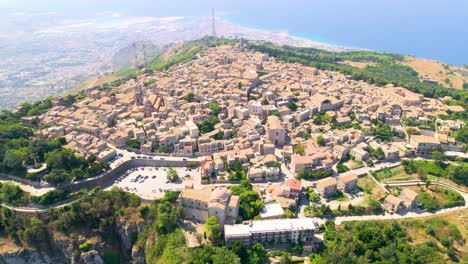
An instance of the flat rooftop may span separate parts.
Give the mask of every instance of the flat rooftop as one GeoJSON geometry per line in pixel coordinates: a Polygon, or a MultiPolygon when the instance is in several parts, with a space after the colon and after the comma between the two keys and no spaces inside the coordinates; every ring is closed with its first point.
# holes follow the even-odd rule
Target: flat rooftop
{"type": "Polygon", "coordinates": [[[253,234],[258,233],[281,232],[305,230],[314,230],[317,228],[315,224],[312,219],[308,218],[296,218],[294,219],[282,219],[260,220],[256,220],[244,223],[246,224],[226,225],[224,226],[225,236],[226,238],[241,237],[247,237],[253,234]]]}
{"type": "Polygon", "coordinates": [[[280,204],[278,203],[271,203],[273,204],[269,204],[265,205],[265,206],[260,213],[261,218],[267,218],[280,217],[284,216],[284,212],[280,204]]]}

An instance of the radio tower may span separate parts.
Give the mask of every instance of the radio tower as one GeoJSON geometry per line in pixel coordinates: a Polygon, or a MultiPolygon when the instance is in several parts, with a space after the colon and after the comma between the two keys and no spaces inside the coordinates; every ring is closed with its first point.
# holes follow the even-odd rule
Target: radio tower
{"type": "Polygon", "coordinates": [[[214,8],[212,8],[212,36],[216,37],[215,21],[214,8]]]}
{"type": "Polygon", "coordinates": [[[148,69],[147,66],[147,59],[146,46],[144,43],[142,46],[143,50],[144,62],[144,70],[146,73],[148,69]]]}
{"type": "Polygon", "coordinates": [[[136,80],[136,84],[134,88],[134,103],[137,105],[141,105],[143,104],[143,100],[144,94],[143,90],[138,78],[138,72],[139,74],[138,65],[138,61],[137,48],[136,43],[133,44],[134,52],[134,59],[136,74],[135,78],[136,80]]]}
{"type": "MultiPolygon", "coordinates": [[[[137,72],[138,73],[138,61],[137,47],[136,43],[133,43],[134,56],[134,65],[137,72]]],[[[136,77],[138,77],[138,74],[137,74],[136,73],[136,77]]]]}

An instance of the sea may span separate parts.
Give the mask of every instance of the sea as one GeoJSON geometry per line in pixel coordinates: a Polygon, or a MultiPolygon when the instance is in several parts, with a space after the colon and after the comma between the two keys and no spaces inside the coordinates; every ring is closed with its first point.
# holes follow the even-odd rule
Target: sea
{"type": "Polygon", "coordinates": [[[182,16],[191,17],[212,15],[210,10],[214,7],[216,15],[231,22],[246,26],[277,31],[286,31],[291,35],[302,37],[331,44],[396,53],[438,60],[445,63],[460,65],[468,64],[468,0],[169,0],[88,0],[72,1],[50,0],[11,0],[8,7],[23,8],[48,12],[66,12],[87,14],[102,12],[116,12],[137,16],[182,16]]]}

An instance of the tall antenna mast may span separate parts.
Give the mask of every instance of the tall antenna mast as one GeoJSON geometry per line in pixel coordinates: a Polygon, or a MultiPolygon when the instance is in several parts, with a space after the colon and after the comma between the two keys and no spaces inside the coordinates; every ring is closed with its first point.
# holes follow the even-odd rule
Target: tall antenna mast
{"type": "Polygon", "coordinates": [[[138,82],[138,59],[137,50],[136,43],[133,43],[134,55],[134,61],[136,73],[136,79],[138,82]]]}
{"type": "Polygon", "coordinates": [[[145,73],[148,69],[147,66],[147,59],[146,46],[144,43],[142,46],[143,50],[144,62],[145,73]]]}
{"type": "Polygon", "coordinates": [[[213,36],[217,37],[216,36],[215,21],[214,8],[212,8],[212,36],[213,36]]]}

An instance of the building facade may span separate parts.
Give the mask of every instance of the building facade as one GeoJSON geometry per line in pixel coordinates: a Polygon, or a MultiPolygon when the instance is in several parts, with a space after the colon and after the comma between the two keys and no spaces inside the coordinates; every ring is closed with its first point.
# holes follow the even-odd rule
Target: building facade
{"type": "Polygon", "coordinates": [[[234,224],[237,220],[239,208],[239,196],[232,195],[231,191],[224,187],[219,187],[212,190],[208,188],[199,190],[189,189],[184,190],[180,195],[178,199],[178,204],[183,208],[185,220],[186,219],[194,222],[203,223],[211,216],[216,216],[220,225],[229,224],[234,224]]]}
{"type": "Polygon", "coordinates": [[[283,127],[280,120],[277,116],[269,116],[267,120],[267,128],[268,138],[272,144],[273,143],[276,146],[282,146],[285,144],[286,136],[286,131],[283,127]]]}
{"type": "Polygon", "coordinates": [[[244,245],[248,246],[258,242],[263,243],[269,242],[278,243],[296,243],[301,242],[305,243],[314,241],[314,235],[318,228],[318,224],[313,222],[311,218],[297,218],[293,219],[274,219],[249,221],[242,224],[232,225],[224,225],[225,241],[226,244],[229,248],[235,241],[239,241],[244,245]]]}

